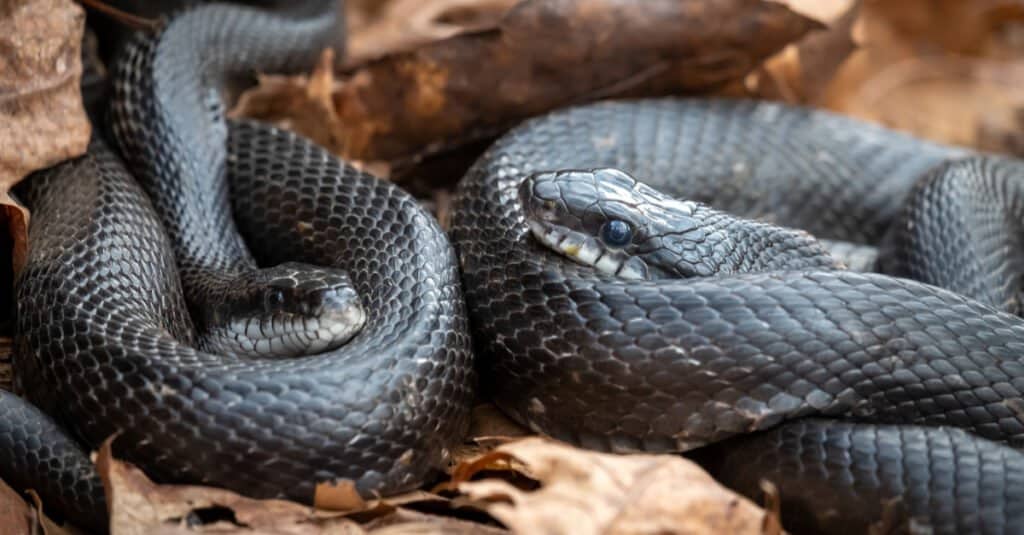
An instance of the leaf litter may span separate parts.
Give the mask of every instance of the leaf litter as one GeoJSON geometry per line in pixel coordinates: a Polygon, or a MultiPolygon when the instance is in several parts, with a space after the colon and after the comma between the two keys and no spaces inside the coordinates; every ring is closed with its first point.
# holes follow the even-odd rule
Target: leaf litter
{"type": "Polygon", "coordinates": [[[16,271],[24,260],[27,243],[28,212],[8,195],[10,188],[30,172],[47,167],[84,153],[91,133],[91,128],[84,111],[79,85],[82,69],[80,53],[85,21],[85,12],[71,0],[39,0],[23,1],[1,0],[0,5],[0,148],[0,226],[7,228],[14,242],[12,256],[16,271]]]}
{"type": "MultiPolygon", "coordinates": [[[[373,173],[405,179],[432,171],[436,157],[458,171],[492,138],[522,119],[566,105],[619,96],[711,94],[773,99],[835,110],[937,140],[1024,155],[1024,63],[1024,6],[1011,0],[911,0],[903,3],[872,0],[724,0],[720,2],[652,0],[641,10],[625,0],[349,0],[350,46],[341,71],[329,50],[313,73],[293,78],[261,73],[258,86],[243,94],[232,114],[266,119],[299,131],[373,173]]],[[[220,489],[155,484],[137,468],[112,458],[106,446],[96,458],[106,483],[114,533],[507,533],[634,533],[781,532],[777,492],[765,481],[766,510],[721,487],[694,464],[673,455],[613,455],[590,452],[536,437],[501,414],[492,404],[474,408],[474,430],[462,449],[454,452],[448,480],[428,490],[374,500],[362,499],[346,481],[317,487],[317,508],[280,500],[254,500],[220,489]]],[[[0,68],[0,85],[0,141],[0,196],[28,173],[84,152],[89,130],[77,88],[80,77],[81,10],[68,0],[0,1],[0,68]]],[[[63,533],[32,506],[0,482],[0,521],[20,533],[63,533]]],[[[24,250],[28,213],[5,198],[1,200],[16,259],[24,250]]],[[[431,179],[423,187],[442,221],[450,182],[431,179]]]]}

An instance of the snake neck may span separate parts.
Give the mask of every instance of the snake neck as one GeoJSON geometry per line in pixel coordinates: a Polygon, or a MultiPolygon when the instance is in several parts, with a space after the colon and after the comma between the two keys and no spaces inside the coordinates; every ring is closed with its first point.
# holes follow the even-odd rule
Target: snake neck
{"type": "Polygon", "coordinates": [[[249,80],[257,72],[290,72],[310,70],[322,49],[334,42],[338,3],[325,0],[299,3],[280,12],[247,7],[205,4],[180,12],[170,18],[155,32],[139,34],[115,66],[111,118],[113,135],[132,172],[145,189],[171,239],[186,296],[204,295],[212,284],[230,284],[231,274],[254,269],[255,263],[233,220],[226,174],[227,126],[222,92],[249,80]]]}

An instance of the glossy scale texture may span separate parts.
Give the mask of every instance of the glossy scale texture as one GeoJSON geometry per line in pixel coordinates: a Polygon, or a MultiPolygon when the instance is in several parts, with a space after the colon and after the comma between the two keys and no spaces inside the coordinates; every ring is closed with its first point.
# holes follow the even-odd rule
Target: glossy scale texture
{"type": "MultiPolygon", "coordinates": [[[[452,235],[459,255],[484,387],[504,410],[528,427],[586,447],[617,451],[682,451],[812,416],[843,418],[870,424],[945,425],[972,431],[983,446],[1004,453],[1005,470],[1018,466],[1017,452],[1000,443],[1024,443],[1024,320],[948,290],[883,274],[817,269],[730,274],[688,279],[629,281],[602,275],[550,252],[535,241],[526,226],[516,193],[521,180],[535,172],[614,167],[679,198],[704,202],[719,209],[810,231],[828,239],[875,245],[910,211],[945,209],[937,206],[906,208],[917,181],[944,162],[967,154],[848,118],[774,103],[704,99],[668,99],[601,103],[561,111],[528,122],[500,139],[476,163],[459,186],[454,207],[452,235]]],[[[883,439],[884,457],[930,484],[908,488],[913,515],[938,526],[948,517],[950,492],[939,492],[949,479],[928,479],[926,471],[956,472],[948,442],[920,443],[928,432],[908,432],[883,439]],[[924,446],[933,457],[926,463],[912,453],[924,446]]],[[[814,464],[826,478],[848,449],[834,435],[802,421],[792,432],[820,442],[830,454],[815,459],[796,447],[778,453],[814,464]]],[[[946,164],[946,172],[962,171],[982,183],[985,167],[1007,167],[1000,180],[1020,181],[1019,164],[1002,160],[981,164],[969,159],[946,164]]],[[[1024,510],[1007,502],[999,519],[981,524],[977,516],[963,516],[963,527],[1007,532],[1024,520],[1024,510]]],[[[958,497],[1002,496],[1016,488],[1010,479],[989,479],[953,492],[958,497]]],[[[779,462],[747,463],[730,473],[764,474],[779,462]]],[[[857,487],[870,498],[883,499],[892,482],[857,487]]],[[[850,503],[840,518],[869,517],[874,511],[850,503]]],[[[980,231],[1007,235],[1014,227],[1003,226],[980,231]]],[[[868,425],[850,429],[850,435],[876,432],[868,425]]],[[[872,462],[872,456],[853,456],[851,463],[872,462]]],[[[807,470],[806,488],[816,488],[807,470]]],[[[963,230],[953,226],[944,240],[963,230]]],[[[726,254],[710,246],[706,255],[726,254]]]]}
{"type": "MultiPolygon", "coordinates": [[[[226,121],[216,97],[221,84],[256,70],[301,70],[310,67],[328,41],[336,1],[290,3],[286,14],[217,4],[197,6],[172,17],[157,32],[141,35],[115,71],[112,129],[131,166],[127,166],[98,140],[85,156],[32,176],[18,191],[33,212],[28,263],[16,282],[18,313],[15,353],[19,391],[55,419],[47,424],[28,421],[40,414],[8,409],[0,397],[0,409],[15,416],[0,422],[0,436],[16,436],[29,426],[64,427],[90,448],[116,432],[115,454],[137,464],[159,480],[220,486],[256,497],[285,497],[311,503],[317,482],[349,478],[364,495],[390,494],[419,486],[444,464],[467,430],[474,378],[467,323],[454,251],[435,219],[402,189],[350,167],[306,139],[262,124],[226,121]],[[368,314],[364,327],[346,346],[325,353],[288,359],[212,354],[196,350],[196,333],[189,307],[201,306],[203,293],[230,279],[231,272],[287,261],[339,268],[348,274],[368,314]]],[[[47,477],[65,477],[81,461],[52,460],[47,477]]],[[[102,496],[82,494],[78,510],[101,506],[102,496]]],[[[45,503],[60,507],[59,497],[43,496],[45,503]]]]}

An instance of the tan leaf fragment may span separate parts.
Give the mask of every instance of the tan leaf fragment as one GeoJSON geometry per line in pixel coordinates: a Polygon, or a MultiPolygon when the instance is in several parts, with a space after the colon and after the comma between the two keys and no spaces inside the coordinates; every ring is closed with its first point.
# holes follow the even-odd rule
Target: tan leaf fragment
{"type": "Polygon", "coordinates": [[[283,500],[255,500],[226,490],[196,486],[155,484],[138,468],[113,458],[109,439],[101,447],[97,454],[96,463],[105,487],[111,523],[111,532],[123,535],[156,535],[203,532],[250,534],[360,534],[365,532],[359,525],[337,513],[319,511],[307,506],[283,500]],[[198,511],[214,509],[221,511],[217,518],[229,518],[209,525],[188,526],[189,517],[198,511]]]}
{"type": "Polygon", "coordinates": [[[463,33],[487,29],[495,27],[502,16],[518,0],[397,0],[385,4],[371,23],[359,28],[351,33],[346,64],[352,66],[361,64],[373,58],[413,49],[431,42],[448,38],[463,33]]]}
{"type": "Polygon", "coordinates": [[[19,271],[25,258],[28,212],[6,195],[10,188],[30,172],[47,167],[85,152],[92,129],[83,108],[79,84],[82,70],[80,53],[85,20],[84,12],[73,0],[36,0],[26,1],[0,0],[0,207],[0,227],[6,226],[13,239],[15,272],[19,271]]]}
{"type": "Polygon", "coordinates": [[[857,26],[859,48],[839,70],[821,98],[821,104],[833,110],[877,122],[937,141],[980,148],[985,150],[1021,154],[1024,142],[1021,132],[1024,92],[1020,89],[1024,74],[1024,49],[1019,45],[1024,22],[1024,5],[1015,0],[980,0],[976,2],[962,2],[954,0],[909,0],[905,2],[865,2],[857,26]]]}
{"type": "Polygon", "coordinates": [[[17,492],[0,480],[0,526],[5,526],[3,533],[13,535],[29,535],[33,533],[37,525],[36,516],[31,508],[17,492]]]}
{"type": "Polygon", "coordinates": [[[837,71],[857,47],[853,35],[854,26],[859,19],[861,0],[836,0],[819,2],[788,0],[787,4],[794,10],[815,17],[829,26],[825,30],[811,32],[798,42],[789,45],[779,53],[766,60],[764,65],[746,83],[750,85],[756,84],[755,92],[759,97],[777,99],[796,104],[815,104],[832,81],[837,71]]]}
{"type": "Polygon", "coordinates": [[[61,525],[52,520],[43,512],[44,508],[41,499],[35,491],[29,490],[28,493],[34,506],[34,511],[35,517],[44,535],[80,535],[82,532],[74,526],[69,525],[61,525]]]}
{"type": "Polygon", "coordinates": [[[531,432],[506,416],[493,404],[487,402],[474,407],[471,413],[471,420],[469,434],[470,440],[454,451],[452,456],[451,467],[464,466],[468,462],[479,458],[485,453],[500,445],[522,437],[535,435],[531,432]]]}
{"type": "Polygon", "coordinates": [[[354,483],[348,480],[333,482],[321,482],[315,487],[314,500],[314,507],[338,511],[346,511],[363,510],[367,508],[367,503],[358,492],[354,483]]]}
{"type": "Polygon", "coordinates": [[[523,464],[528,476],[539,482],[540,488],[533,491],[523,490],[503,480],[491,479],[459,483],[458,488],[473,500],[480,502],[490,514],[517,533],[616,534],[651,533],[674,534],[762,533],[775,532],[767,513],[746,499],[722,487],[694,463],[674,455],[613,455],[580,450],[542,438],[529,438],[500,446],[494,453],[508,456],[523,464]]]}
{"type": "Polygon", "coordinates": [[[426,514],[405,509],[400,509],[389,515],[373,520],[364,526],[369,532],[375,535],[500,535],[507,534],[508,530],[490,525],[462,520],[457,518],[426,514]]]}
{"type": "Polygon", "coordinates": [[[340,145],[334,134],[340,129],[338,117],[331,96],[335,86],[333,67],[335,55],[333,50],[325,49],[312,74],[307,76],[260,75],[258,86],[242,94],[228,115],[232,117],[256,117],[277,122],[281,126],[300,132],[328,149],[334,149],[340,145]]]}
{"type": "Polygon", "coordinates": [[[850,93],[844,104],[844,112],[937,141],[959,145],[977,147],[989,151],[1024,154],[1023,118],[1021,112],[1024,108],[1024,61],[998,62],[958,57],[934,57],[908,60],[883,69],[850,93]]]}
{"type": "Polygon", "coordinates": [[[96,454],[96,465],[104,484],[110,516],[112,534],[178,534],[202,532],[241,534],[322,535],[339,535],[383,532],[395,534],[408,533],[432,533],[439,529],[456,528],[462,533],[493,533],[481,525],[481,531],[471,532],[465,522],[438,516],[416,513],[402,507],[411,504],[432,504],[441,509],[447,507],[448,499],[425,491],[415,491],[380,499],[366,500],[358,496],[351,482],[317,486],[316,502],[346,509],[342,511],[330,511],[283,500],[272,499],[262,500],[252,499],[227,490],[198,486],[155,484],[138,468],[113,458],[109,439],[96,454]],[[211,515],[218,521],[197,525],[188,525],[211,515]]]}

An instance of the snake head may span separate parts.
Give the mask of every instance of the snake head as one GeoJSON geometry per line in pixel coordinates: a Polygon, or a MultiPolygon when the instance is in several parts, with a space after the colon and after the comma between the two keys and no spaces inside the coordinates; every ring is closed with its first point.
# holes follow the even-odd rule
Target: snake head
{"type": "Polygon", "coordinates": [[[202,346],[211,351],[260,357],[292,357],[323,352],[343,345],[362,329],[366,319],[364,308],[347,275],[339,270],[291,262],[276,266],[242,273],[217,293],[204,320],[202,346]]]}
{"type": "Polygon", "coordinates": [[[546,247],[579,263],[595,267],[599,271],[629,279],[686,278],[778,268],[835,267],[835,262],[809,233],[731,216],[698,202],[676,199],[644,184],[616,168],[587,169],[535,173],[520,184],[519,199],[532,234],[546,247]]]}

